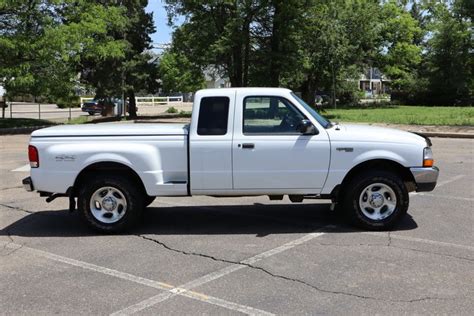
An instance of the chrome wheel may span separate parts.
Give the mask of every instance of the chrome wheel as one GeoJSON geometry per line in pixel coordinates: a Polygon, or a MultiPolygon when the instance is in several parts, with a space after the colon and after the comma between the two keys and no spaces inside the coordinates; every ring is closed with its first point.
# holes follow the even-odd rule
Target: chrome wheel
{"type": "Polygon", "coordinates": [[[362,212],[366,217],[370,219],[375,221],[379,221],[384,219],[388,217],[395,211],[397,204],[397,200],[396,195],[393,189],[389,186],[385,184],[381,183],[373,183],[368,186],[364,189],[362,191],[359,198],[359,205],[362,212]]]}
{"type": "Polygon", "coordinates": [[[102,223],[109,224],[115,223],[121,219],[125,214],[127,210],[127,202],[124,195],[121,191],[116,188],[112,187],[102,187],[95,191],[92,195],[90,201],[90,208],[91,212],[95,219],[102,223]]]}

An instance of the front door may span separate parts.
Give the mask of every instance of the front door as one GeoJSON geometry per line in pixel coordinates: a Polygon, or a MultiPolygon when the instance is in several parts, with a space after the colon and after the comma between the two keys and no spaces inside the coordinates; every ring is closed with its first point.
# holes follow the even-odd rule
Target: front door
{"type": "Polygon", "coordinates": [[[297,126],[302,119],[306,119],[305,115],[288,99],[278,96],[251,96],[237,93],[236,104],[242,105],[235,108],[242,109],[242,113],[236,113],[234,124],[234,137],[232,145],[233,183],[234,190],[248,190],[281,193],[319,193],[323,186],[328,172],[330,149],[327,133],[321,129],[317,135],[303,135],[297,131],[297,126]]]}

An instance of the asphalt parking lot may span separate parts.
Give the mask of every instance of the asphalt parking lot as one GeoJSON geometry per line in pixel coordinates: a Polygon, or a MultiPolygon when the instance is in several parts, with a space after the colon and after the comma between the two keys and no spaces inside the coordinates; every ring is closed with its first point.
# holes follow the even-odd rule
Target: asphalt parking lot
{"type": "Polygon", "coordinates": [[[143,224],[127,235],[105,236],[93,233],[81,222],[78,214],[67,212],[67,200],[59,199],[49,204],[36,194],[25,192],[20,185],[22,178],[28,176],[25,170],[28,135],[0,136],[0,314],[9,315],[34,314],[177,314],[406,314],[442,314],[473,315],[474,308],[474,140],[432,138],[436,162],[441,170],[438,186],[433,192],[411,195],[409,214],[393,231],[376,233],[356,230],[346,225],[331,212],[327,203],[310,201],[294,205],[289,200],[269,201],[267,197],[244,198],[220,198],[202,197],[157,199],[146,212],[143,224]]]}

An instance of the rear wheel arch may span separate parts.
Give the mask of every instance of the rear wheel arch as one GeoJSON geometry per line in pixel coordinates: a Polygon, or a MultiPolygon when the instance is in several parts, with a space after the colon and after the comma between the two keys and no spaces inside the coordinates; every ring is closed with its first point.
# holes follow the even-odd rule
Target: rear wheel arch
{"type": "Polygon", "coordinates": [[[124,164],[116,162],[106,161],[98,162],[91,164],[82,170],[78,175],[75,180],[73,188],[73,194],[77,196],[80,189],[88,178],[92,176],[102,176],[106,174],[109,174],[125,176],[131,180],[138,185],[140,190],[146,195],[146,190],[143,182],[139,175],[130,167],[124,164]]]}

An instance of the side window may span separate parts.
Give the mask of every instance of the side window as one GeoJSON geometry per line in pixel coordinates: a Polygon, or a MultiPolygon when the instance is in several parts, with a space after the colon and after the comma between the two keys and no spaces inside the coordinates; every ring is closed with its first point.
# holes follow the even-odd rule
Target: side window
{"type": "Polygon", "coordinates": [[[225,135],[227,132],[228,118],[230,98],[226,97],[203,97],[201,100],[199,114],[197,131],[198,135],[225,135]]]}
{"type": "Polygon", "coordinates": [[[244,98],[243,127],[243,134],[298,134],[297,127],[304,117],[288,100],[279,97],[263,96],[253,96],[244,98]]]}

